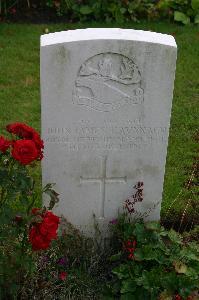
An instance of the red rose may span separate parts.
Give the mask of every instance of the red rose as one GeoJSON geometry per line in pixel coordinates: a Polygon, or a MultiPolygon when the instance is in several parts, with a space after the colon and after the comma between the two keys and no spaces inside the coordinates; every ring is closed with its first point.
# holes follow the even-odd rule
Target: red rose
{"type": "Polygon", "coordinates": [[[22,123],[16,122],[17,123],[8,124],[6,127],[7,131],[20,137],[21,138],[28,139],[32,139],[34,133],[36,132],[32,127],[28,126],[27,125],[22,123]]]}
{"type": "Polygon", "coordinates": [[[6,126],[7,131],[11,133],[16,135],[21,138],[34,141],[35,144],[38,151],[38,159],[40,159],[40,161],[43,157],[43,153],[42,150],[44,147],[43,141],[41,140],[40,136],[36,130],[31,127],[27,125],[22,123],[16,122],[17,123],[13,123],[6,126]]]}
{"type": "Polygon", "coordinates": [[[30,163],[38,158],[38,151],[34,142],[30,140],[18,140],[13,143],[12,156],[22,164],[25,165],[30,164],[30,163]]]}
{"type": "Polygon", "coordinates": [[[33,139],[32,139],[35,143],[36,147],[38,151],[38,158],[40,161],[43,157],[43,152],[42,150],[44,147],[43,139],[42,141],[38,133],[34,133],[33,135],[33,139]]]}
{"type": "Polygon", "coordinates": [[[56,239],[57,235],[57,230],[59,222],[59,217],[58,217],[51,212],[49,211],[48,211],[44,214],[43,218],[43,222],[41,223],[40,224],[40,233],[48,239],[56,239]]]}
{"type": "Polygon", "coordinates": [[[0,136],[0,152],[1,150],[4,154],[10,146],[11,144],[11,142],[7,139],[2,136],[0,136]]]}
{"type": "Polygon", "coordinates": [[[59,273],[59,279],[63,281],[67,278],[68,275],[67,272],[62,271],[62,272],[59,273]]]}
{"type": "MultiPolygon", "coordinates": [[[[58,217],[51,212],[49,211],[48,211],[42,214],[41,213],[42,221],[42,222],[34,224],[31,228],[29,232],[29,240],[32,245],[32,249],[36,251],[36,250],[47,249],[49,246],[52,239],[56,239],[57,237],[57,231],[59,223],[59,217],[58,217]]],[[[33,209],[33,214],[38,211],[37,209],[33,209]]]]}
{"type": "Polygon", "coordinates": [[[32,227],[29,232],[29,240],[32,245],[32,249],[35,251],[40,250],[44,250],[49,248],[51,240],[48,240],[40,234],[39,228],[40,227],[35,225],[35,226],[32,227]]]}

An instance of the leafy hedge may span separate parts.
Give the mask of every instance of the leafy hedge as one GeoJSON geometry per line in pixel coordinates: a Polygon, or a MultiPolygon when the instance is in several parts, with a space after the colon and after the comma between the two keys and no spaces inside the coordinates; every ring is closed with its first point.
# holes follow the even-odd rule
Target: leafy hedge
{"type": "Polygon", "coordinates": [[[199,0],[124,0],[82,0],[6,0],[8,1],[0,0],[0,15],[5,16],[11,14],[15,14],[19,11],[21,12],[32,9],[40,11],[53,12],[58,16],[65,16],[68,21],[104,21],[108,22],[113,21],[124,23],[130,21],[137,21],[144,19],[154,20],[155,19],[165,19],[174,20],[188,25],[190,22],[199,23],[199,0]]]}

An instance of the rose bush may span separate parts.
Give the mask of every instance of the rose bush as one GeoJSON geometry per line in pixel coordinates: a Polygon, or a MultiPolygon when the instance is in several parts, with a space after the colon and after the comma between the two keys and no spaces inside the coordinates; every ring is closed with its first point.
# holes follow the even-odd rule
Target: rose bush
{"type": "Polygon", "coordinates": [[[23,123],[17,123],[7,124],[6,129],[11,138],[0,136],[0,276],[0,299],[9,299],[18,293],[24,278],[32,273],[35,267],[34,258],[35,253],[41,250],[47,250],[51,245],[52,240],[57,238],[59,222],[59,218],[50,211],[58,200],[58,194],[52,189],[52,185],[48,184],[41,192],[47,193],[50,197],[50,203],[48,207],[38,208],[33,208],[36,204],[40,206],[41,196],[36,189],[35,181],[31,174],[32,169],[37,161],[40,161],[43,157],[43,152],[44,144],[38,132],[33,128],[23,123]]]}

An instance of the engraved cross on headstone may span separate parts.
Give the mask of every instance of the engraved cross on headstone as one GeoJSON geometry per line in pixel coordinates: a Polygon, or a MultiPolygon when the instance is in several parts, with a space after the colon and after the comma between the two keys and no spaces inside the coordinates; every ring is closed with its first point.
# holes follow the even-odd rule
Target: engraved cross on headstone
{"type": "Polygon", "coordinates": [[[127,182],[127,178],[125,177],[107,177],[106,167],[107,161],[107,156],[103,157],[102,156],[101,165],[101,175],[98,177],[80,177],[80,183],[100,183],[101,200],[100,217],[104,217],[105,198],[106,194],[106,184],[109,183],[125,183],[127,182]]]}

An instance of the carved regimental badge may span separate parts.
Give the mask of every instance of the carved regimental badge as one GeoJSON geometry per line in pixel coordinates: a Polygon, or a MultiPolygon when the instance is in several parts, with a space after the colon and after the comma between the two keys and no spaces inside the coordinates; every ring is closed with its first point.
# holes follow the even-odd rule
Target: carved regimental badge
{"type": "Polygon", "coordinates": [[[78,73],[73,93],[73,103],[79,105],[98,111],[105,112],[109,112],[117,110],[126,104],[141,104],[144,99],[144,93],[141,87],[141,75],[137,65],[129,58],[123,55],[115,53],[104,53],[93,56],[84,63],[81,66],[78,73]]]}

